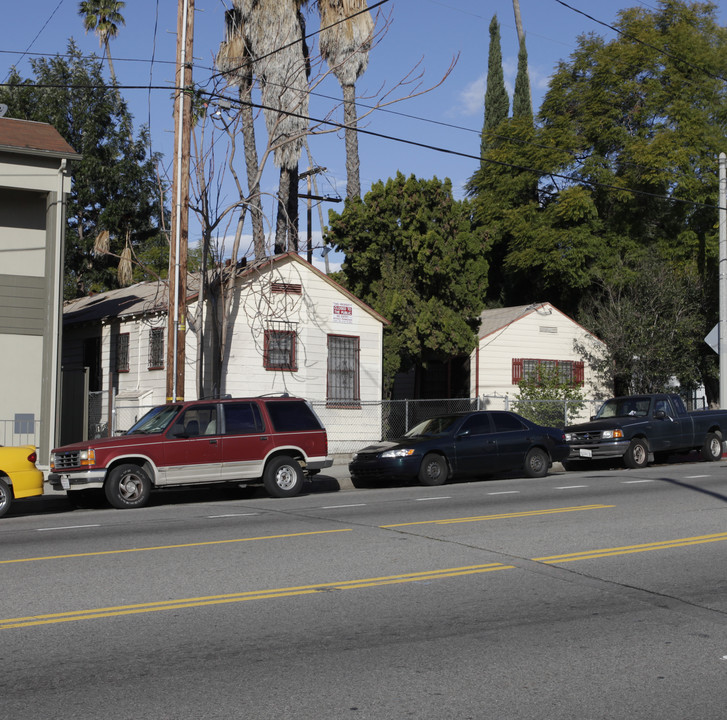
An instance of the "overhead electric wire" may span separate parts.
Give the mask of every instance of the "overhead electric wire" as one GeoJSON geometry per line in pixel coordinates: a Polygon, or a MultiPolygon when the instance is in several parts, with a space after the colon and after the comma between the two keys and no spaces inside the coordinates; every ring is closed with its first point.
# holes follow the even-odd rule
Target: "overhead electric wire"
{"type": "MultiPolygon", "coordinates": [[[[508,163],[487,158],[408,139],[380,133],[356,126],[355,130],[359,133],[379,138],[402,143],[442,153],[505,167],[524,172],[531,172],[541,177],[549,177],[561,179],[573,183],[580,183],[595,187],[651,197],[669,202],[676,202],[711,209],[718,209],[718,206],[661,194],[589,180],[580,177],[545,171],[540,169],[508,163]]],[[[682,59],[626,33],[571,6],[562,0],[555,0],[559,4],[635,41],[645,45],[707,74],[718,79],[723,79],[713,75],[708,70],[693,65],[682,59]]],[[[131,90],[146,90],[150,98],[152,90],[179,91],[184,89],[170,86],[154,86],[151,81],[154,63],[177,64],[170,61],[156,61],[153,53],[151,61],[145,59],[141,60],[122,59],[118,61],[151,62],[150,71],[150,83],[146,85],[119,85],[116,89],[131,90]]],[[[452,124],[411,115],[409,114],[359,103],[363,107],[421,121],[474,133],[479,133],[480,131],[452,124]]],[[[345,124],[331,120],[306,116],[276,108],[267,107],[258,103],[252,103],[252,107],[265,110],[269,110],[308,120],[309,122],[332,126],[341,129],[347,129],[345,124]]],[[[216,97],[232,104],[246,104],[238,98],[228,98],[220,94],[207,92],[198,89],[202,86],[197,82],[198,93],[212,98],[216,97]]],[[[92,88],[99,89],[107,86],[82,86],[47,84],[38,84],[24,85],[39,88],[92,88]]],[[[205,84],[208,84],[218,77],[231,74],[233,71],[219,72],[206,79],[205,84]]],[[[389,0],[381,0],[369,8],[359,12],[365,12],[385,4],[389,0]]],[[[558,151],[557,147],[544,146],[528,142],[523,144],[558,151]]],[[[662,169],[651,166],[643,166],[633,163],[628,164],[647,169],[662,169]]],[[[319,93],[311,93],[317,96],[329,99],[339,99],[319,93]]],[[[297,40],[269,53],[270,54],[301,41],[297,40]]],[[[48,24],[53,15],[63,2],[61,0],[44,26],[48,24]]],[[[319,30],[304,36],[307,38],[322,32],[319,30]]],[[[3,81],[0,87],[16,87],[3,81]]],[[[151,123],[151,110],[149,101],[149,126],[151,123]]],[[[573,151],[562,150],[572,155],[573,151]]],[[[0,50],[0,54],[10,52],[0,50]]],[[[158,0],[157,1],[157,19],[158,17],[158,0]]],[[[497,136],[504,139],[506,136],[497,136]]],[[[511,140],[516,138],[505,138],[511,140]]],[[[212,68],[206,67],[210,71],[212,68]]]]}
{"type": "MultiPolygon", "coordinates": [[[[52,19],[55,14],[63,3],[65,0],[59,0],[57,5],[36,35],[30,43],[25,51],[20,54],[20,56],[16,62],[21,61],[25,56],[29,54],[30,49],[41,34],[45,29],[52,19]]],[[[9,71],[4,80],[7,81],[11,71],[9,71]]]]}
{"type": "MultiPolygon", "coordinates": [[[[627,187],[623,187],[526,166],[491,159],[418,141],[377,132],[363,128],[355,127],[357,133],[401,143],[441,153],[473,160],[525,172],[531,172],[541,177],[552,177],[575,183],[648,197],[676,203],[717,210],[719,206],[662,194],[654,193],[627,187]]],[[[299,118],[322,125],[328,125],[338,129],[348,129],[344,123],[297,113],[253,102],[250,106],[257,109],[268,110],[299,118]]],[[[132,86],[116,85],[119,90],[171,90],[182,92],[184,88],[148,85],[132,86]]],[[[108,86],[44,84],[33,84],[32,87],[53,89],[64,88],[102,89],[108,86]]],[[[248,104],[238,98],[228,97],[218,93],[201,92],[213,101],[216,99],[225,100],[230,106],[248,104]]],[[[0,87],[15,87],[3,82],[0,87]]]]}
{"type": "Polygon", "coordinates": [[[569,4],[563,0],[553,0],[558,4],[589,19],[594,22],[603,26],[630,40],[656,51],[673,60],[684,64],[693,69],[705,74],[713,79],[719,80],[727,82],[727,78],[714,73],[710,70],[702,66],[696,65],[683,57],[670,52],[663,48],[651,44],[630,33],[625,32],[610,24],[598,19],[587,13],[569,4]]]}

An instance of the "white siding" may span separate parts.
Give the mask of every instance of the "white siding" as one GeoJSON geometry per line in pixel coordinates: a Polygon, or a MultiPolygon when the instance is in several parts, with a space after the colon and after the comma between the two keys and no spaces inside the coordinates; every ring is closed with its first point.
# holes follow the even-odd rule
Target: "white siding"
{"type": "Polygon", "coordinates": [[[285,392],[314,401],[319,415],[329,431],[330,452],[334,452],[346,441],[350,443],[351,433],[360,434],[366,442],[381,438],[380,410],[375,413],[357,408],[325,408],[327,388],[328,356],[328,335],[359,337],[360,359],[360,398],[362,402],[380,401],[382,389],[383,326],[379,319],[305,264],[288,258],[259,275],[246,277],[240,284],[240,308],[230,347],[225,384],[222,392],[233,396],[285,392]],[[265,330],[287,321],[297,333],[297,371],[271,371],[264,368],[264,342],[265,330]],[[272,281],[301,286],[301,294],[271,292],[272,281]],[[334,305],[349,311],[343,323],[341,314],[334,314],[334,305]]]}
{"type": "MultiPolygon", "coordinates": [[[[533,359],[582,361],[582,356],[574,349],[574,340],[582,344],[589,338],[593,338],[584,328],[552,306],[546,305],[479,339],[478,348],[470,356],[470,370],[471,396],[505,395],[514,400],[518,395],[518,386],[512,383],[512,360],[518,358],[533,359]],[[479,369],[476,364],[479,356],[479,369]]],[[[584,376],[584,395],[588,400],[608,393],[600,387],[590,366],[586,362],[584,376]]]]}

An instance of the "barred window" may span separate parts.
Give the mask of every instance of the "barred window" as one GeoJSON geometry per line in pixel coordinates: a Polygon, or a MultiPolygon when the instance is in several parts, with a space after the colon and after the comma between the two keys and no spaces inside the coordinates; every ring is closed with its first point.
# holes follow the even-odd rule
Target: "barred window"
{"type": "Polygon", "coordinates": [[[149,338],[149,351],[148,370],[164,369],[164,338],[165,328],[151,328],[149,338]]]}
{"type": "Polygon", "coordinates": [[[359,407],[360,403],[360,352],[359,337],[328,335],[327,405],[359,407]]]}
{"type": "Polygon", "coordinates": [[[116,372],[129,372],[129,333],[118,334],[116,338],[116,372]]]}
{"type": "Polygon", "coordinates": [[[531,359],[521,358],[512,360],[512,383],[517,385],[520,381],[530,378],[538,381],[543,370],[557,371],[560,382],[566,384],[583,386],[584,382],[584,361],[531,359]]]}
{"type": "Polygon", "coordinates": [[[293,330],[265,329],[264,352],[263,362],[266,370],[276,370],[297,371],[296,344],[296,332],[293,330]]]}

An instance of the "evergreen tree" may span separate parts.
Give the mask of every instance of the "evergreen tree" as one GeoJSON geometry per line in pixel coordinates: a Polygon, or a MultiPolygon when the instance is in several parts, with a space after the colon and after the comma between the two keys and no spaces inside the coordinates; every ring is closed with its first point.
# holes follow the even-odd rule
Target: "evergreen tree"
{"type": "Polygon", "coordinates": [[[500,35],[500,29],[496,14],[494,14],[489,27],[490,42],[489,46],[487,84],[484,102],[484,121],[481,139],[481,157],[485,155],[488,147],[492,142],[491,135],[508,116],[509,110],[509,100],[504,81],[500,35]]]}
{"type": "Polygon", "coordinates": [[[532,120],[533,114],[532,107],[531,92],[528,69],[528,60],[524,37],[520,43],[518,55],[518,67],[514,90],[513,101],[513,118],[525,118],[532,120]]]}
{"type": "Polygon", "coordinates": [[[126,248],[137,261],[143,256],[151,265],[134,264],[133,281],[148,279],[167,273],[168,245],[162,230],[159,180],[156,170],[157,158],[147,155],[148,139],[146,128],[141,130],[136,141],[132,136],[132,118],[116,90],[104,83],[101,59],[84,57],[71,39],[66,55],[31,60],[34,80],[22,79],[16,71],[12,72],[7,85],[0,90],[0,102],[8,104],[8,116],[52,124],[82,158],[73,163],[71,192],[67,206],[67,220],[64,291],[67,299],[93,291],[103,291],[120,286],[117,274],[119,261],[126,248]]]}
{"type": "Polygon", "coordinates": [[[487,268],[482,239],[474,229],[470,202],[453,199],[450,180],[422,180],[397,173],[396,178],[374,184],[362,201],[348,202],[342,214],[329,212],[329,230],[324,240],[346,254],[340,277],[345,286],[390,321],[384,336],[384,363],[385,387],[389,392],[395,373],[424,365],[430,360],[442,361],[470,352],[474,347],[486,289],[487,268]]]}

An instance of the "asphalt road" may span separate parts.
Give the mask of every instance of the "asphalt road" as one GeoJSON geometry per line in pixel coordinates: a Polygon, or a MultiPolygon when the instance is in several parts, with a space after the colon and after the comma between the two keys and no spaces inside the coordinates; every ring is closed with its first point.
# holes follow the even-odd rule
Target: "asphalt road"
{"type": "Polygon", "coordinates": [[[508,478],[427,488],[414,485],[366,490],[342,489],[342,482],[328,477],[300,497],[275,501],[257,492],[229,489],[159,494],[148,508],[132,511],[73,509],[61,496],[19,504],[0,523],[2,713],[9,719],[245,718],[287,720],[477,718],[723,720],[727,712],[727,462],[661,465],[640,471],[610,470],[552,474],[543,479],[508,478]]]}

